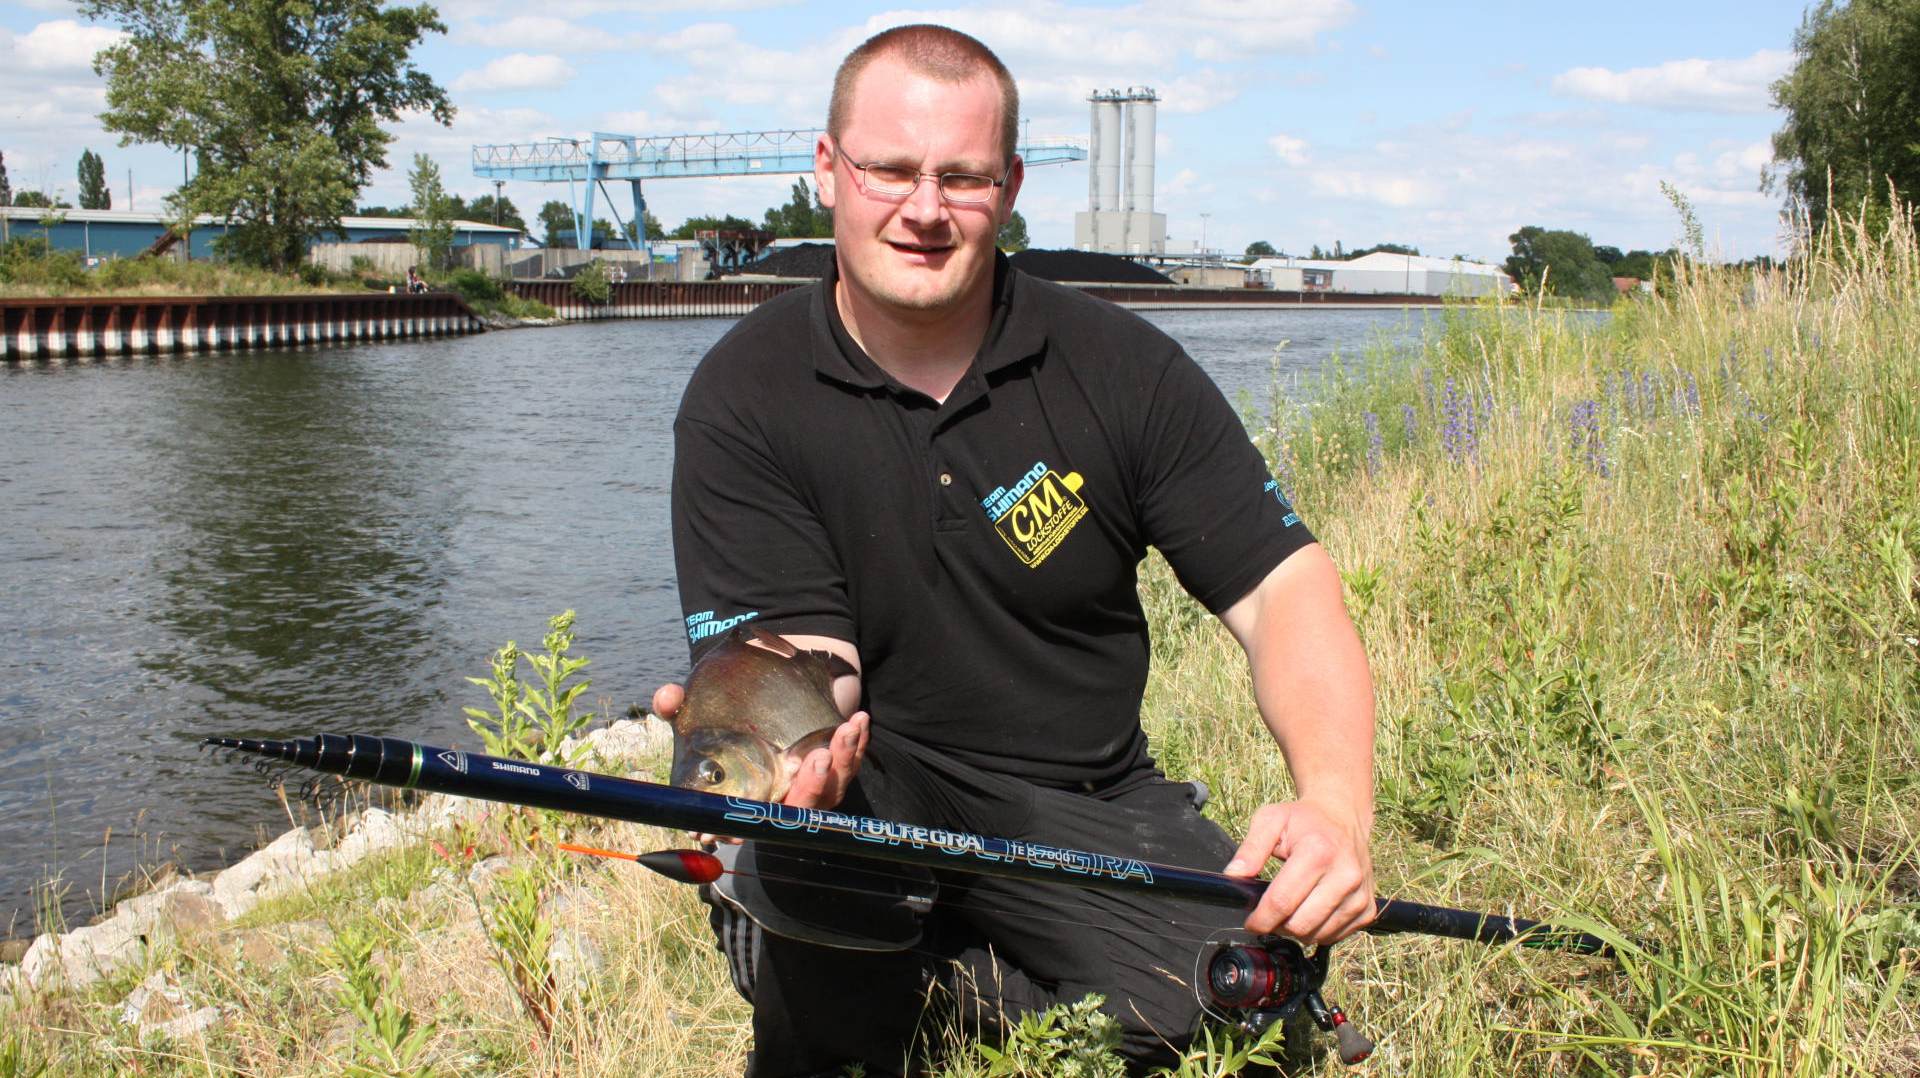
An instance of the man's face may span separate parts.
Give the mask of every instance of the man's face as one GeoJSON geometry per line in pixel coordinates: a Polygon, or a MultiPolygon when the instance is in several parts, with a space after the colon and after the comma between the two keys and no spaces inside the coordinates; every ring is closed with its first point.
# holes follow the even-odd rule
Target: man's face
{"type": "Polygon", "coordinates": [[[942,313],[990,288],[995,237],[1011,211],[1022,176],[1019,163],[985,203],[956,204],[943,197],[934,178],[924,178],[907,196],[882,196],[865,191],[861,174],[847,162],[897,165],[927,173],[965,172],[998,177],[1008,172],[1000,137],[1000,91],[987,73],[963,83],[941,82],[912,72],[896,60],[884,58],[872,62],[855,83],[837,154],[831,136],[822,136],[816,147],[815,176],[822,203],[832,209],[842,284],[871,303],[910,318],[915,313],[942,313]]]}

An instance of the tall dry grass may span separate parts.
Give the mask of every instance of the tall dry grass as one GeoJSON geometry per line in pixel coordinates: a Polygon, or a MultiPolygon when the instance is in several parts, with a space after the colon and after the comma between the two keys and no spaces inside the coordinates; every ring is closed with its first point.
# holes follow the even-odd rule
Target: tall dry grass
{"type": "MultiPolygon", "coordinates": [[[[1876,236],[1843,222],[1823,231],[1787,270],[1755,275],[1687,264],[1662,295],[1624,302],[1605,323],[1560,310],[1460,308],[1414,353],[1331,367],[1302,403],[1278,399],[1255,424],[1278,477],[1341,565],[1378,686],[1380,811],[1374,855],[1383,894],[1573,921],[1621,941],[1621,963],[1409,937],[1357,940],[1341,947],[1333,995],[1380,1044],[1370,1074],[1920,1075],[1920,630],[1920,243],[1907,223],[1876,236]]],[[[561,999],[549,1034],[516,995],[508,957],[488,933],[502,909],[490,875],[471,868],[517,830],[488,823],[376,863],[254,916],[248,928],[156,950],[147,964],[89,992],[29,997],[0,1037],[0,1073],[375,1074],[381,1055],[343,1002],[343,985],[385,983],[429,1034],[422,1067],[437,1074],[735,1075],[748,1047],[747,1012],[727,983],[691,892],[634,869],[534,860],[547,881],[546,927],[597,958],[561,999]],[[130,987],[156,970],[228,1013],[206,1037],[143,1045],[113,1014],[130,987]],[[372,934],[374,971],[347,969],[331,941],[345,932],[372,934]]],[[[1287,797],[1285,768],[1257,722],[1236,647],[1153,560],[1140,584],[1154,629],[1155,665],[1144,709],[1157,755],[1172,775],[1207,779],[1230,830],[1261,802],[1287,797]]],[[[681,841],[650,828],[581,826],[581,839],[635,851],[681,841]]],[[[991,1069],[962,1044],[946,1067],[957,1078],[991,1069]]]]}

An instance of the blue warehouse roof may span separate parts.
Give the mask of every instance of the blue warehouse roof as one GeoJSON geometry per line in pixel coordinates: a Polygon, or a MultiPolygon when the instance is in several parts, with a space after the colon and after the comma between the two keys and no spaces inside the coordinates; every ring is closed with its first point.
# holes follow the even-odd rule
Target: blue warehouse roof
{"type": "MultiPolygon", "coordinates": [[[[0,207],[0,233],[15,236],[45,234],[56,249],[80,251],[89,257],[134,257],[146,251],[164,232],[170,219],[163,214],[132,211],[0,207]]],[[[403,239],[416,224],[412,218],[351,217],[341,219],[348,243],[403,239]]],[[[482,243],[518,247],[521,233],[513,228],[469,221],[455,221],[455,246],[482,243]]],[[[193,258],[211,257],[213,240],[225,231],[225,224],[207,214],[196,219],[191,241],[193,258]]]]}

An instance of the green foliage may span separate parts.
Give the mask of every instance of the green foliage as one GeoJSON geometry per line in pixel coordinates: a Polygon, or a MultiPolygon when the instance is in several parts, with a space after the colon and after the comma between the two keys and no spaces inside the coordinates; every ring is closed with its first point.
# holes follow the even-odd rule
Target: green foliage
{"type": "Polygon", "coordinates": [[[43,191],[35,190],[24,190],[13,197],[12,205],[24,208],[63,209],[74,207],[63,199],[50,196],[43,191]]]}
{"type": "Polygon", "coordinates": [[[671,233],[672,239],[694,239],[698,231],[754,231],[760,227],[748,220],[730,214],[723,216],[700,216],[690,217],[671,233]]]}
{"type": "Polygon", "coordinates": [[[474,707],[463,708],[470,726],[481,738],[489,754],[520,758],[563,767],[577,767],[584,759],[587,747],[578,744],[567,750],[562,744],[592,723],[593,712],[575,712],[579,699],[591,683],[587,679],[574,680],[591,660],[567,656],[574,641],[574,611],[568,610],[550,619],[548,632],[543,639],[544,654],[523,654],[511,640],[492,657],[490,677],[466,679],[486,690],[496,709],[491,713],[474,707]],[[517,671],[523,657],[533,667],[538,681],[522,682],[517,671]]]}
{"type": "Polygon", "coordinates": [[[1530,225],[1509,236],[1514,252],[1506,261],[1505,268],[1514,281],[1531,294],[1545,293],[1609,305],[1616,296],[1608,267],[1596,257],[1590,240],[1582,234],[1564,230],[1549,230],[1530,225]]]}
{"type": "Polygon", "coordinates": [[[606,305],[612,301],[612,282],[604,263],[596,259],[585,266],[572,278],[570,290],[574,296],[594,305],[606,305]]]}
{"type": "Polygon", "coordinates": [[[805,177],[794,180],[788,204],[767,209],[761,228],[780,238],[819,238],[832,236],[832,214],[809,188],[805,177]]]}
{"type": "Polygon", "coordinates": [[[1105,997],[1092,993],[1075,1003],[1055,1005],[1044,1012],[1023,1014],[999,1048],[979,1043],[974,1049],[987,1060],[989,1078],[1123,1078],[1127,1072],[1124,1060],[1119,1054],[1122,1032],[1119,1022],[1101,1010],[1105,997]]]}
{"type": "Polygon", "coordinates": [[[1885,219],[1891,188],[1910,201],[1920,189],[1920,133],[1914,126],[1920,103],[1920,0],[1824,0],[1807,11],[1793,41],[1795,67],[1771,86],[1773,101],[1786,117],[1773,138],[1774,157],[1784,165],[1764,178],[1763,189],[1781,188],[1790,199],[1805,207],[1813,221],[1824,221],[1830,209],[1870,207],[1869,218],[1885,219]]]}
{"type": "Polygon", "coordinates": [[[566,203],[558,200],[547,200],[540,209],[538,216],[542,229],[543,242],[548,248],[559,246],[561,233],[570,233],[575,230],[573,212],[566,203]]]}
{"type": "Polygon", "coordinates": [[[4,153],[0,153],[0,207],[10,206],[12,202],[12,190],[10,181],[8,177],[4,162],[4,153]]]}
{"type": "Polygon", "coordinates": [[[298,264],[312,238],[339,230],[339,218],[351,210],[355,194],[386,161],[391,136],[380,124],[397,121],[405,111],[422,111],[446,125],[454,113],[444,91],[408,58],[423,36],[446,30],[431,5],[389,6],[374,0],[322,0],[294,6],[266,0],[85,0],[83,14],[121,26],[129,36],[97,55],[94,68],[108,80],[104,126],[130,142],[193,148],[198,172],[172,200],[180,213],[208,213],[232,223],[220,248],[234,258],[281,269],[298,264]]]}
{"type": "Polygon", "coordinates": [[[79,207],[84,209],[95,210],[108,210],[112,207],[111,194],[105,179],[103,160],[89,149],[83,151],[77,170],[79,207]]]}
{"type": "Polygon", "coordinates": [[[359,1078],[397,1078],[434,1073],[424,1060],[436,1025],[430,1021],[420,1024],[401,1002],[397,976],[378,969],[373,958],[377,937],[360,923],[349,923],[335,933],[334,956],[343,978],[336,995],[341,1005],[360,1020],[352,1036],[356,1060],[347,1065],[346,1072],[359,1078]]]}
{"type": "Polygon", "coordinates": [[[996,239],[996,244],[999,249],[1011,253],[1016,253],[1028,249],[1030,245],[1026,221],[1019,211],[1015,210],[1010,214],[1006,223],[999,229],[996,239]]]}
{"type": "Polygon", "coordinates": [[[445,279],[444,283],[458,293],[470,304],[496,304],[506,295],[500,282],[480,270],[471,268],[460,268],[452,271],[445,279]]]}
{"type": "Polygon", "coordinates": [[[463,212],[452,212],[454,217],[527,231],[527,225],[510,198],[501,195],[497,203],[494,195],[481,195],[466,205],[463,212]]]}
{"type": "Polygon", "coordinates": [[[0,247],[0,284],[41,287],[58,293],[79,289],[88,283],[88,274],[79,252],[67,250],[53,250],[45,236],[21,233],[0,247]]]}
{"type": "Polygon", "coordinates": [[[454,232],[450,203],[444,190],[438,165],[424,153],[415,153],[409,177],[409,183],[413,198],[411,209],[415,224],[408,232],[409,242],[417,249],[422,266],[434,270],[446,269],[450,263],[454,232]]]}
{"type": "Polygon", "coordinates": [[[1263,240],[1256,240],[1249,244],[1244,252],[1246,259],[1250,260],[1262,257],[1270,257],[1275,256],[1279,253],[1270,242],[1263,240]]]}
{"type": "Polygon", "coordinates": [[[489,931],[504,975],[542,1035],[550,1037],[558,1007],[558,988],[550,957],[554,925],[541,911],[543,876],[524,864],[508,871],[497,879],[489,931]]]}

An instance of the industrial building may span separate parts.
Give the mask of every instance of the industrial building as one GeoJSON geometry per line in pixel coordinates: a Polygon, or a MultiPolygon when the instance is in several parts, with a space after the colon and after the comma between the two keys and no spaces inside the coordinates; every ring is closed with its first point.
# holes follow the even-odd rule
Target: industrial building
{"type": "Polygon", "coordinates": [[[1470,298],[1488,295],[1504,296],[1514,289],[1513,281],[1502,268],[1490,264],[1425,256],[1374,252],[1352,260],[1315,260],[1285,257],[1260,258],[1251,263],[1249,270],[1263,272],[1271,279],[1271,287],[1282,291],[1331,292],[1346,294],[1388,294],[1470,298]]]}
{"type": "Polygon", "coordinates": [[[1123,255],[1153,255],[1166,253],[1166,215],[1154,212],[1155,144],[1157,95],[1151,88],[1131,87],[1125,91],[1111,90],[1090,94],[1089,209],[1075,214],[1075,249],[1123,255]]]}
{"type": "MultiPolygon", "coordinates": [[[[147,252],[166,234],[170,219],[162,214],[131,211],[0,207],[0,241],[23,236],[45,236],[54,249],[78,251],[87,259],[135,257],[147,252]]],[[[342,219],[345,243],[405,242],[416,222],[411,218],[346,217],[342,219]]],[[[482,244],[514,249],[522,244],[522,235],[517,229],[468,221],[455,221],[454,247],[482,244]]],[[[228,229],[225,223],[205,214],[197,218],[189,240],[192,259],[214,258],[214,241],[228,229]]],[[[341,237],[325,236],[321,242],[341,237]]]]}

